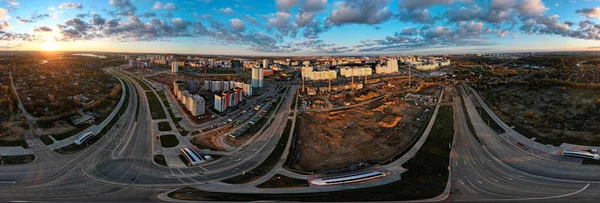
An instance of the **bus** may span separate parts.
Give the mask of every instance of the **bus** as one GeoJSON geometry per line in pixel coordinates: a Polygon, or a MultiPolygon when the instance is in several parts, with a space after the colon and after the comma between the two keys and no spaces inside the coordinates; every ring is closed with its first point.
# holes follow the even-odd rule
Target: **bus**
{"type": "Polygon", "coordinates": [[[190,164],[191,165],[195,165],[200,164],[204,162],[204,159],[198,154],[194,151],[189,148],[186,148],[188,147],[180,149],[180,150],[186,159],[190,164]]]}
{"type": "Polygon", "coordinates": [[[81,145],[83,143],[87,141],[95,135],[91,132],[87,132],[85,133],[77,138],[78,139],[75,139],[74,143],[77,145],[81,145]]]}
{"type": "Polygon", "coordinates": [[[596,154],[593,154],[589,152],[583,151],[568,150],[564,150],[562,153],[563,156],[567,156],[581,158],[595,159],[596,160],[600,159],[600,155],[596,154]]]}

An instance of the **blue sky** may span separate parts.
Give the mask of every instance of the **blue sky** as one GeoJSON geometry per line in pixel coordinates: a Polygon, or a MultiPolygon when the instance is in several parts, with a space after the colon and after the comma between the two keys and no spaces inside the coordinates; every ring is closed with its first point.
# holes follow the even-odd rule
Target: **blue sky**
{"type": "Polygon", "coordinates": [[[600,1],[595,0],[267,0],[64,0],[0,0],[0,50],[29,50],[52,49],[72,51],[158,52],[165,53],[257,55],[344,55],[470,53],[491,52],[576,50],[594,50],[593,47],[600,47],[600,1]]]}

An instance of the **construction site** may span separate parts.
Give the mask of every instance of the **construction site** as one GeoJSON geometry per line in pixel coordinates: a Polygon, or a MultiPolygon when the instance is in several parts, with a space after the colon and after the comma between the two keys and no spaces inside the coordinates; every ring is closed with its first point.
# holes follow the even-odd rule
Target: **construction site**
{"type": "Polygon", "coordinates": [[[300,98],[304,109],[298,118],[296,136],[290,158],[289,169],[312,173],[334,173],[355,170],[390,160],[399,155],[414,142],[425,125],[433,108],[433,103],[418,106],[404,100],[404,96],[411,93],[423,95],[429,97],[437,97],[441,90],[440,86],[422,84],[418,81],[413,81],[413,87],[408,87],[408,80],[391,79],[378,79],[365,85],[360,89],[337,90],[329,93],[324,92],[314,95],[302,94],[300,98]]]}

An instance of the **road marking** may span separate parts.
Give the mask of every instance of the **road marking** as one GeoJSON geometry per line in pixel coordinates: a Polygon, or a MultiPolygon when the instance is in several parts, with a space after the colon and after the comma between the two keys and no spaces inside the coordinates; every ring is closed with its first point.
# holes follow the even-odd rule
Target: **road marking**
{"type": "Polygon", "coordinates": [[[484,201],[520,201],[535,200],[539,200],[556,199],[571,196],[579,193],[587,189],[590,185],[590,183],[587,183],[584,187],[579,190],[575,191],[574,192],[561,195],[552,196],[542,197],[535,197],[523,198],[503,199],[470,199],[460,200],[463,201],[473,201],[477,202],[484,201]]]}

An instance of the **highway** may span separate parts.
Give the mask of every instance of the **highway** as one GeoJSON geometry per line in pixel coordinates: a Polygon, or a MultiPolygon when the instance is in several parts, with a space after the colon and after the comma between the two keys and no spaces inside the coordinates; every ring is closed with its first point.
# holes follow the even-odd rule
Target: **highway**
{"type": "MultiPolygon", "coordinates": [[[[115,72],[124,80],[129,88],[140,92],[140,109],[138,121],[135,123],[135,112],[137,101],[134,91],[129,91],[130,97],[128,108],[113,128],[99,141],[79,152],[74,154],[59,154],[44,147],[35,150],[36,160],[30,164],[1,166],[0,175],[0,180],[8,182],[16,181],[16,184],[6,183],[0,183],[0,201],[33,201],[66,200],[74,201],[90,198],[94,201],[112,201],[121,200],[126,196],[128,201],[141,201],[156,200],[153,195],[179,187],[201,184],[238,175],[243,171],[249,171],[268,157],[275,146],[285,125],[284,121],[282,126],[271,125],[251,143],[227,157],[220,158],[199,167],[179,168],[168,168],[152,163],[152,144],[160,144],[153,139],[151,127],[145,123],[151,123],[151,118],[143,89],[135,82],[125,75],[115,72]]],[[[289,106],[291,96],[286,96],[279,111],[273,114],[270,119],[287,117],[289,113],[289,106]]],[[[277,125],[282,122],[272,122],[277,125]]]]}
{"type": "MultiPolygon", "coordinates": [[[[269,118],[271,124],[255,137],[252,142],[226,156],[197,167],[169,168],[155,164],[152,160],[152,145],[159,144],[153,137],[150,113],[143,89],[129,77],[118,72],[114,71],[126,84],[130,89],[138,92],[140,96],[140,112],[136,123],[135,112],[138,101],[133,91],[129,91],[130,97],[128,108],[113,128],[99,141],[78,153],[70,154],[59,154],[43,146],[32,148],[37,160],[29,164],[0,166],[0,201],[57,201],[61,202],[102,201],[160,201],[156,196],[167,191],[187,186],[194,186],[209,183],[238,175],[244,171],[249,171],[264,161],[273,150],[285,126],[290,111],[289,107],[292,100],[293,91],[289,91],[281,103],[281,108],[269,118]]],[[[565,164],[534,156],[506,142],[490,128],[486,124],[478,114],[471,100],[465,95],[454,94],[455,141],[451,155],[451,192],[446,201],[468,202],[523,201],[567,201],[589,202],[600,197],[600,185],[597,181],[600,174],[596,172],[597,166],[565,164]],[[470,130],[467,122],[472,122],[475,132],[470,130]],[[460,96],[465,100],[465,110],[460,100],[460,96]],[[482,143],[477,142],[476,135],[482,143]],[[469,116],[468,120],[465,111],[469,116]]]]}
{"type": "Polygon", "coordinates": [[[590,188],[587,183],[568,183],[550,180],[543,178],[536,178],[520,174],[508,169],[500,164],[495,158],[485,151],[486,146],[479,143],[471,132],[468,126],[466,117],[463,110],[460,98],[455,93],[454,100],[455,137],[454,150],[451,155],[454,160],[452,166],[452,185],[451,194],[448,200],[455,201],[484,201],[507,200],[542,200],[558,198],[557,196],[567,195],[581,190],[590,188]]]}

